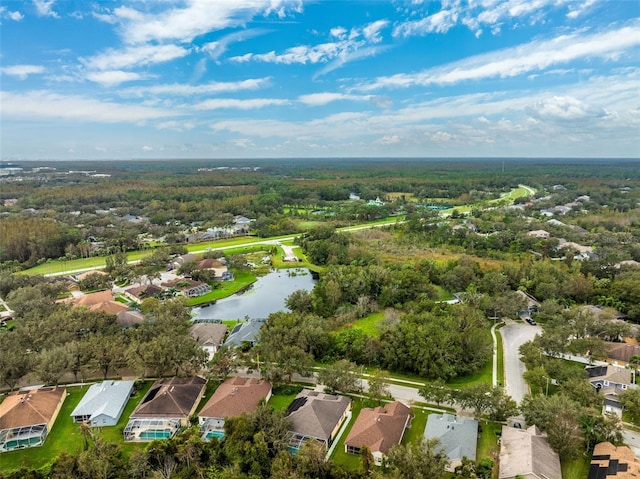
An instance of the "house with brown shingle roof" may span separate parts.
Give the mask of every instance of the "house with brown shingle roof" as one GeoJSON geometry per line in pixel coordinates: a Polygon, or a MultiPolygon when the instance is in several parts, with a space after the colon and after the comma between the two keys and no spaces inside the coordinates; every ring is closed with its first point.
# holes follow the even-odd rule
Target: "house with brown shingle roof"
{"type": "Polygon", "coordinates": [[[534,425],[525,430],[506,426],[502,426],[501,445],[499,460],[499,479],[514,479],[519,476],[529,479],[562,479],[559,455],[549,446],[546,436],[534,425]]]}
{"type": "Polygon", "coordinates": [[[148,441],[173,437],[182,426],[186,426],[194,413],[206,389],[206,380],[198,375],[187,379],[177,377],[161,379],[155,382],[133,412],[127,425],[124,430],[124,441],[148,441]]]}
{"type": "Polygon", "coordinates": [[[39,446],[43,444],[56,419],[66,397],[66,388],[55,387],[35,389],[13,393],[6,397],[0,405],[0,452],[4,452],[27,447],[39,446]]]}
{"type": "Polygon", "coordinates": [[[133,301],[139,302],[146,298],[150,298],[154,297],[160,293],[162,293],[163,289],[155,285],[143,285],[135,287],[129,288],[124,291],[125,296],[126,296],[133,301]]]}
{"type": "Polygon", "coordinates": [[[227,326],[221,323],[203,322],[201,323],[194,323],[189,328],[189,333],[194,340],[199,344],[204,351],[208,353],[209,360],[211,359],[218,349],[223,343],[227,330],[227,326]]]}
{"type": "Polygon", "coordinates": [[[636,479],[640,477],[640,460],[636,458],[632,450],[626,446],[621,446],[617,447],[609,442],[603,442],[595,446],[587,479],[636,479]]]}
{"type": "Polygon", "coordinates": [[[363,446],[366,446],[373,455],[376,465],[381,465],[384,457],[394,445],[400,444],[405,431],[408,427],[413,416],[409,408],[401,403],[396,401],[380,407],[362,409],[345,441],[345,452],[359,455],[363,446]]]}
{"type": "Polygon", "coordinates": [[[332,395],[305,389],[299,393],[288,407],[286,418],[290,424],[289,450],[294,452],[300,449],[307,440],[316,440],[329,449],[341,426],[350,414],[351,406],[351,399],[344,396],[332,395]]]}
{"type": "Polygon", "coordinates": [[[255,411],[262,400],[268,401],[272,393],[272,386],[268,381],[252,378],[233,377],[228,379],[221,384],[199,414],[200,431],[204,440],[209,440],[213,437],[223,437],[225,419],[229,417],[235,417],[255,411]]]}
{"type": "Polygon", "coordinates": [[[228,271],[228,267],[218,259],[210,258],[205,258],[197,263],[196,269],[203,270],[211,270],[215,272],[216,279],[222,278],[223,274],[228,271]]]}

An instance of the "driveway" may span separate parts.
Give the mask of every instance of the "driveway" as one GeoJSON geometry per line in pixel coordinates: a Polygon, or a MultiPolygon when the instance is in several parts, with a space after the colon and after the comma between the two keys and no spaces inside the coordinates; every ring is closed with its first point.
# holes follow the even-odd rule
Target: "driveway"
{"type": "Polygon", "coordinates": [[[528,387],[522,376],[526,369],[524,364],[519,357],[519,349],[521,345],[533,339],[536,335],[541,333],[542,329],[539,325],[533,326],[526,323],[518,323],[514,321],[507,321],[505,326],[500,331],[502,337],[504,354],[503,359],[505,370],[506,393],[519,403],[527,392],[529,392],[528,387]]]}
{"type": "Polygon", "coordinates": [[[636,457],[640,457],[640,433],[627,429],[623,429],[622,431],[624,444],[630,447],[634,453],[636,457]]]}

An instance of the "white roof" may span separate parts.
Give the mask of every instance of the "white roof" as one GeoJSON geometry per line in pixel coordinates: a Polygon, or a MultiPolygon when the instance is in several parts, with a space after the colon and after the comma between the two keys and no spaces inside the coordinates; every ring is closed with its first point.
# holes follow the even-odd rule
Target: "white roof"
{"type": "Polygon", "coordinates": [[[127,402],[133,389],[134,381],[118,381],[108,380],[101,383],[96,383],[91,386],[78,405],[71,414],[71,416],[89,416],[92,418],[104,414],[110,417],[116,418],[122,408],[123,404],[127,402]]]}

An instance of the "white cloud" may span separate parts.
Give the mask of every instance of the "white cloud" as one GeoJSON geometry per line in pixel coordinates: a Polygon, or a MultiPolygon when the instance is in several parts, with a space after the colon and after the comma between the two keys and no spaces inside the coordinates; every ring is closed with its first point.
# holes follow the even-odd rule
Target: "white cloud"
{"type": "Polygon", "coordinates": [[[246,110],[262,108],[268,106],[286,105],[290,102],[286,100],[276,99],[257,98],[259,99],[249,99],[245,100],[237,99],[212,99],[201,102],[194,105],[195,110],[210,110],[231,108],[234,109],[246,110]]]}
{"type": "Polygon", "coordinates": [[[14,21],[22,21],[24,18],[23,14],[19,11],[11,11],[5,6],[0,6],[0,18],[7,18],[14,21]]]}
{"type": "Polygon", "coordinates": [[[367,25],[362,29],[362,33],[366,40],[372,43],[379,43],[382,39],[381,34],[381,30],[385,28],[389,23],[387,20],[378,20],[367,25]]]}
{"type": "Polygon", "coordinates": [[[251,30],[244,30],[232,33],[221,38],[214,42],[205,43],[200,50],[207,52],[212,59],[216,60],[226,52],[229,45],[235,43],[242,42],[269,32],[269,30],[263,29],[255,29],[251,30]]]}
{"type": "Polygon", "coordinates": [[[362,86],[361,90],[368,91],[383,88],[405,88],[417,85],[425,86],[435,84],[453,84],[465,81],[499,77],[504,78],[527,74],[545,69],[553,66],[562,65],[574,60],[598,57],[608,59],[618,57],[622,52],[640,46],[640,23],[633,22],[628,26],[602,33],[586,34],[578,33],[560,36],[546,41],[536,41],[519,46],[472,57],[440,67],[433,68],[416,74],[401,74],[377,78],[373,83],[362,86]]]}
{"type": "Polygon", "coordinates": [[[34,5],[36,9],[36,11],[39,16],[48,17],[59,18],[59,16],[53,9],[54,3],[55,5],[55,0],[33,0],[34,5]]]}
{"type": "Polygon", "coordinates": [[[596,4],[596,0],[586,0],[581,3],[577,2],[569,5],[569,11],[566,16],[571,19],[576,19],[590,9],[596,4]]]}
{"type": "Polygon", "coordinates": [[[137,80],[143,78],[140,74],[132,72],[128,72],[117,70],[112,71],[89,72],[85,75],[87,79],[106,87],[116,86],[122,83],[137,80]]]}
{"type": "Polygon", "coordinates": [[[136,123],[156,119],[179,116],[179,112],[143,106],[101,101],[91,98],[75,95],[63,95],[41,90],[19,93],[0,91],[3,118],[18,117],[34,120],[51,118],[100,123],[136,123]]]}
{"type": "Polygon", "coordinates": [[[160,63],[165,62],[188,55],[189,50],[179,46],[167,44],[169,45],[148,45],[133,47],[129,47],[122,50],[116,50],[110,49],[105,52],[90,58],[81,58],[81,60],[89,69],[106,70],[111,70],[160,63]]]}
{"type": "Polygon", "coordinates": [[[474,2],[441,1],[441,9],[433,14],[430,8],[417,9],[411,12],[411,19],[397,25],[393,31],[393,37],[406,37],[431,33],[445,33],[458,24],[464,25],[474,32],[477,38],[482,34],[482,26],[486,26],[495,36],[499,33],[506,22],[512,22],[511,26],[516,28],[520,25],[542,23],[549,12],[568,6],[569,12],[567,16],[573,19],[597,2],[593,0],[586,0],[581,4],[573,0],[485,0],[474,2]]]}
{"type": "Polygon", "coordinates": [[[95,12],[91,12],[91,15],[98,20],[106,23],[113,24],[117,23],[117,19],[113,14],[96,12],[94,11],[95,12]]]}
{"type": "Polygon", "coordinates": [[[566,121],[574,121],[578,120],[582,121],[591,118],[602,118],[606,116],[606,112],[602,109],[595,108],[591,107],[584,102],[575,98],[566,96],[552,96],[554,97],[544,99],[535,103],[528,111],[536,118],[549,119],[556,119],[566,121]]]}
{"type": "Polygon", "coordinates": [[[314,76],[314,78],[325,74],[355,60],[376,55],[388,47],[380,46],[371,46],[382,41],[380,31],[388,25],[388,20],[379,20],[370,23],[360,28],[352,28],[347,36],[345,28],[337,27],[330,30],[330,37],[338,37],[338,40],[314,45],[300,45],[286,49],[283,53],[272,51],[265,53],[250,53],[230,58],[230,60],[239,63],[245,63],[251,61],[279,64],[312,64],[333,62],[314,76]]]}
{"type": "Polygon", "coordinates": [[[166,95],[187,96],[224,93],[248,90],[255,90],[266,87],[270,84],[270,77],[264,78],[248,79],[235,82],[212,82],[198,85],[182,84],[161,84],[150,86],[133,87],[122,90],[120,93],[126,96],[144,96],[145,94],[158,95],[166,95]]]}
{"type": "Polygon", "coordinates": [[[273,0],[214,1],[208,0],[192,0],[183,6],[171,6],[159,12],[150,13],[138,11],[128,7],[115,8],[114,13],[123,23],[122,35],[125,41],[132,43],[144,43],[152,41],[165,41],[169,40],[190,41],[196,36],[230,27],[243,25],[254,16],[275,14],[281,18],[289,12],[300,11],[301,1],[273,0]]]}
{"type": "Polygon", "coordinates": [[[170,121],[162,122],[157,125],[157,128],[161,130],[168,129],[180,132],[185,131],[192,130],[196,126],[195,123],[188,121],[178,121],[172,120],[170,121]]]}
{"type": "Polygon", "coordinates": [[[370,95],[354,95],[338,93],[323,92],[321,93],[317,93],[299,96],[298,101],[306,105],[313,106],[321,106],[336,101],[369,101],[373,97],[370,95]]]}
{"type": "Polygon", "coordinates": [[[401,138],[397,135],[384,135],[379,141],[379,143],[386,145],[395,144],[399,143],[401,138]]]}
{"type": "Polygon", "coordinates": [[[426,17],[419,20],[409,21],[399,25],[393,30],[393,37],[407,37],[417,35],[423,35],[427,33],[445,33],[451,28],[456,25],[458,19],[458,15],[456,11],[448,10],[442,10],[434,14],[426,17]]]}
{"type": "Polygon", "coordinates": [[[14,65],[7,67],[2,67],[1,72],[6,75],[14,76],[22,80],[26,79],[29,75],[36,74],[41,74],[45,72],[45,67],[38,65],[14,65]]]}
{"type": "Polygon", "coordinates": [[[335,27],[330,29],[330,35],[337,38],[342,40],[344,39],[347,32],[347,30],[343,27],[335,27]]]}
{"type": "Polygon", "coordinates": [[[96,145],[95,150],[99,152],[104,153],[108,151],[106,147],[98,146],[97,147],[96,145]]]}
{"type": "Polygon", "coordinates": [[[145,145],[142,147],[142,151],[147,152],[153,151],[154,149],[154,148],[150,146],[145,145]]]}

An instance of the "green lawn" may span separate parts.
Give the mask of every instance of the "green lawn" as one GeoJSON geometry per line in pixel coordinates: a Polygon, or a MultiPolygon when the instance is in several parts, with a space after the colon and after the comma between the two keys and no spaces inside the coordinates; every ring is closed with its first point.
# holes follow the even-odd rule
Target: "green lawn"
{"type": "Polygon", "coordinates": [[[244,270],[234,271],[234,280],[220,282],[220,287],[213,289],[210,293],[194,298],[189,298],[187,302],[188,306],[196,306],[227,297],[245,288],[256,281],[257,277],[251,272],[244,270]]]}
{"type": "Polygon", "coordinates": [[[482,431],[478,440],[477,447],[476,460],[480,460],[487,457],[494,461],[494,474],[497,478],[497,470],[499,458],[500,447],[498,444],[498,438],[501,436],[502,424],[493,422],[481,421],[482,431]]]}
{"type": "Polygon", "coordinates": [[[588,476],[591,459],[591,453],[587,456],[581,456],[575,460],[571,461],[561,461],[561,467],[562,475],[563,479],[583,479],[588,476]]]}
{"type": "Polygon", "coordinates": [[[344,467],[350,470],[358,470],[361,466],[361,460],[359,455],[347,454],[345,451],[344,442],[353,426],[362,408],[374,406],[368,399],[356,398],[352,398],[352,414],[350,422],[339,440],[335,448],[331,457],[331,461],[344,467]]]}
{"type": "Polygon", "coordinates": [[[380,333],[379,325],[384,318],[384,312],[376,312],[358,320],[351,324],[350,329],[358,329],[362,331],[371,337],[379,337],[380,333]]]}
{"type": "Polygon", "coordinates": [[[403,444],[417,443],[423,436],[426,427],[427,419],[430,413],[430,412],[418,407],[413,407],[412,410],[414,417],[411,422],[410,428],[406,430],[402,440],[403,444]]]}
{"type": "Polygon", "coordinates": [[[289,385],[285,386],[277,387],[273,390],[272,395],[268,402],[269,406],[278,411],[284,411],[290,405],[293,400],[297,395],[303,388],[303,386],[289,385]]]}

